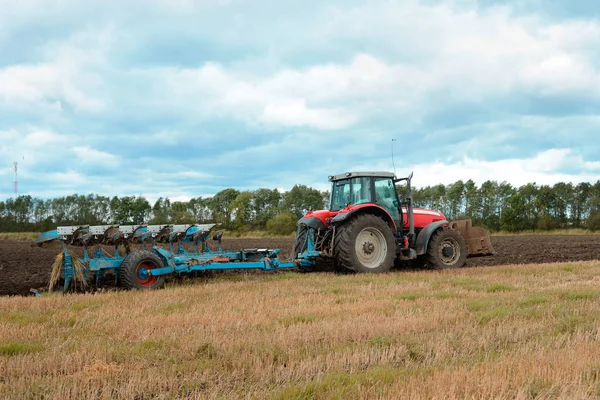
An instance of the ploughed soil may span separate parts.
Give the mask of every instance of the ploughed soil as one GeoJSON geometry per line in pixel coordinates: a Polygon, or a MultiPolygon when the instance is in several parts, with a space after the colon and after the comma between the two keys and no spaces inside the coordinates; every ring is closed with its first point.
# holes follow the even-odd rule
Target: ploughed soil
{"type": "MultiPolygon", "coordinates": [[[[491,266],[498,265],[544,263],[600,259],[600,235],[578,236],[543,235],[538,236],[492,236],[492,243],[496,251],[495,256],[469,258],[466,266],[491,266]]],[[[52,265],[56,256],[60,251],[60,245],[53,245],[45,248],[41,247],[31,247],[31,241],[11,241],[0,241],[0,295],[23,295],[30,294],[30,288],[43,288],[47,286],[52,265]]],[[[222,248],[230,250],[239,250],[243,248],[281,248],[281,260],[290,260],[293,250],[293,239],[250,239],[224,238],[222,248]]],[[[81,248],[75,248],[75,253],[81,256],[82,252],[81,248]]],[[[106,247],[110,254],[112,248],[106,247]]]]}

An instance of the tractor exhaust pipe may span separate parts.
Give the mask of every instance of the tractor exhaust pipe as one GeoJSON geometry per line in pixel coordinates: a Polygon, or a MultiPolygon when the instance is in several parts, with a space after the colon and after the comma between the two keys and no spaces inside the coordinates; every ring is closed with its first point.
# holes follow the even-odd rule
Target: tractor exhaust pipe
{"type": "MultiPolygon", "coordinates": [[[[414,243],[415,237],[415,227],[414,223],[413,202],[412,189],[411,182],[413,175],[412,171],[409,176],[405,178],[395,179],[394,182],[407,181],[407,203],[406,205],[409,228],[408,236],[409,244],[411,248],[414,243]]],[[[399,211],[402,212],[401,208],[399,211]]]]}

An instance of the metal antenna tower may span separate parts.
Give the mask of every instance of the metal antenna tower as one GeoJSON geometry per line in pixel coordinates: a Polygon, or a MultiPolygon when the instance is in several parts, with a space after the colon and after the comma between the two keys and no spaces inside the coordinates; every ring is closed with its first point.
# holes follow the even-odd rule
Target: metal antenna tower
{"type": "Polygon", "coordinates": [[[15,197],[18,197],[18,162],[16,161],[13,162],[14,174],[14,188],[13,186],[15,197]]]}
{"type": "Polygon", "coordinates": [[[396,174],[396,170],[394,156],[394,142],[398,141],[392,137],[392,141],[391,152],[392,160],[394,172],[394,174],[396,174]]]}

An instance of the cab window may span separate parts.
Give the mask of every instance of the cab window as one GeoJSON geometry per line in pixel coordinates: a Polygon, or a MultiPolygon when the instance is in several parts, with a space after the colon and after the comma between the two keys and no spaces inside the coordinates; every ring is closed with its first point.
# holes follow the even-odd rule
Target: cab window
{"type": "Polygon", "coordinates": [[[398,214],[398,210],[399,206],[394,183],[393,183],[392,179],[386,178],[377,178],[375,181],[376,202],[388,210],[393,217],[398,214]]]}
{"type": "Polygon", "coordinates": [[[333,211],[337,211],[345,207],[349,204],[356,205],[374,201],[371,191],[371,182],[369,177],[361,177],[359,178],[354,178],[337,181],[333,183],[331,199],[331,205],[330,209],[333,211]]]}

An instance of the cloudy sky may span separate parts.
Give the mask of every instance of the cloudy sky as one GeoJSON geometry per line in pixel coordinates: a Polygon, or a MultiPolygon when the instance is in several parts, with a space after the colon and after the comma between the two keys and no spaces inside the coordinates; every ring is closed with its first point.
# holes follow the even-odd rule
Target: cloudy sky
{"type": "Polygon", "coordinates": [[[328,175],[351,170],[392,170],[391,147],[393,138],[398,176],[415,170],[415,185],[421,186],[472,178],[479,183],[491,179],[515,184],[594,181],[600,178],[600,11],[596,0],[399,0],[395,1],[249,0],[130,0],[118,2],[67,0],[0,0],[0,200],[12,195],[13,161],[19,161],[19,193],[47,197],[76,193],[159,196],[181,199],[210,195],[222,189],[290,188],[297,183],[325,189],[328,175]]]}

